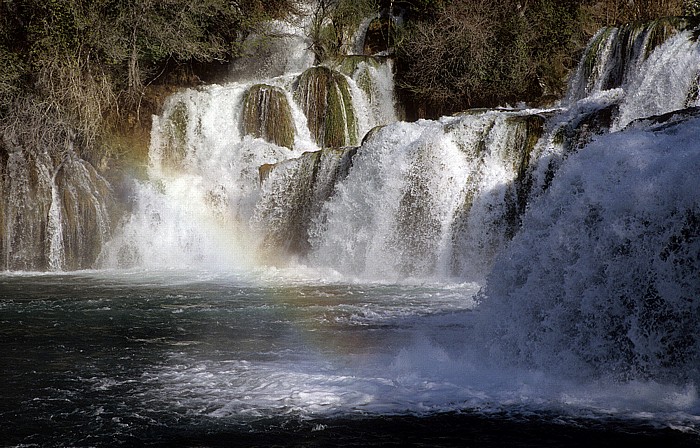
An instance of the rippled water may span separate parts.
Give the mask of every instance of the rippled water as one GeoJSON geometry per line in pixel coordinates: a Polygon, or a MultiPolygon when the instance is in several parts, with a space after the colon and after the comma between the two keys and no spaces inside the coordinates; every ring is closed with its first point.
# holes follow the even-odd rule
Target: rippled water
{"type": "MultiPolygon", "coordinates": [[[[476,365],[469,343],[476,285],[415,285],[359,284],[292,278],[288,273],[265,271],[242,275],[194,273],[84,272],[72,274],[0,274],[0,380],[4,389],[0,406],[0,445],[48,446],[163,445],[171,446],[306,445],[361,446],[413,442],[430,445],[531,446],[555,446],[613,441],[618,444],[659,441],[689,446],[700,441],[694,415],[660,404],[647,413],[613,408],[623,402],[591,398],[589,388],[566,386],[530,373],[516,374],[476,365]]],[[[675,394],[682,400],[684,391],[660,391],[675,394]]]]}

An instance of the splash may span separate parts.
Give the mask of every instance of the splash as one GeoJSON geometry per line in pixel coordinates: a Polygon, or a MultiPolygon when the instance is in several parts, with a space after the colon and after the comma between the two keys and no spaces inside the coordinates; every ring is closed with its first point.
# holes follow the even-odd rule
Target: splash
{"type": "Polygon", "coordinates": [[[679,382],[700,380],[698,365],[700,320],[698,271],[700,267],[700,196],[695,184],[695,173],[700,172],[700,152],[696,132],[699,123],[696,112],[691,118],[676,118],[664,123],[641,124],[626,131],[605,136],[570,157],[558,173],[546,195],[532,204],[523,219],[523,229],[498,258],[483,293],[477,334],[485,335],[493,351],[504,358],[526,366],[560,373],[568,377],[604,377],[679,382]]]}

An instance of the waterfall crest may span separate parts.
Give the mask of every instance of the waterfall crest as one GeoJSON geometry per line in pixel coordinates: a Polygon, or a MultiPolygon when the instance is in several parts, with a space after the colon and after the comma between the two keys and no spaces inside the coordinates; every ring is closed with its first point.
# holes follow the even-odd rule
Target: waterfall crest
{"type": "Polygon", "coordinates": [[[663,18],[651,22],[626,24],[620,27],[606,27],[599,30],[589,43],[571,80],[567,97],[568,103],[585,98],[603,90],[608,90],[621,87],[630,83],[632,78],[637,77],[641,65],[657,47],[673,35],[684,29],[688,24],[683,18],[663,18]]]}

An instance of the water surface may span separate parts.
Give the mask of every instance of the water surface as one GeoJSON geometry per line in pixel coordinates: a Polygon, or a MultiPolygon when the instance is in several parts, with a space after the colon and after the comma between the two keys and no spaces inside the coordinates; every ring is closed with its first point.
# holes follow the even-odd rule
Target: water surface
{"type": "Polygon", "coordinates": [[[0,376],[4,390],[0,413],[0,432],[4,445],[47,446],[163,445],[200,446],[260,445],[309,445],[360,446],[413,442],[434,445],[461,445],[478,442],[480,446],[582,445],[606,440],[620,443],[661,440],[689,446],[698,441],[694,416],[659,408],[652,413],[616,412],[581,403],[567,406],[551,382],[537,389],[539,378],[481,369],[468,357],[476,284],[410,285],[340,282],[288,277],[287,273],[263,271],[245,275],[180,272],[151,273],[114,271],[65,274],[3,274],[0,278],[0,355],[4,361],[0,376]]]}

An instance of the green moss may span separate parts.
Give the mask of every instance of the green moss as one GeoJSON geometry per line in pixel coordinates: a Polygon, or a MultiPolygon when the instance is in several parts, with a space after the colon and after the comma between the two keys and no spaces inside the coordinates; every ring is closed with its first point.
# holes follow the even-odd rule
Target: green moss
{"type": "Polygon", "coordinates": [[[280,88],[262,84],[251,86],[245,97],[242,121],[242,126],[244,134],[264,139],[275,144],[291,149],[293,148],[295,131],[292,113],[285,94],[280,88]]]}
{"type": "Polygon", "coordinates": [[[327,67],[320,66],[309,69],[302,74],[295,94],[296,98],[306,115],[309,129],[316,142],[322,147],[332,147],[356,145],[358,140],[357,132],[357,121],[353,107],[349,85],[346,78],[340,73],[327,67]]]}
{"type": "Polygon", "coordinates": [[[669,17],[656,20],[649,24],[649,36],[647,41],[647,45],[645,49],[645,58],[649,56],[653,50],[679,31],[685,28],[688,25],[684,19],[677,17],[669,17]]]}
{"type": "Polygon", "coordinates": [[[590,79],[598,61],[598,58],[606,44],[611,34],[615,31],[615,27],[607,27],[603,29],[591,43],[584,56],[584,77],[589,83],[593,80],[590,79]]]}

